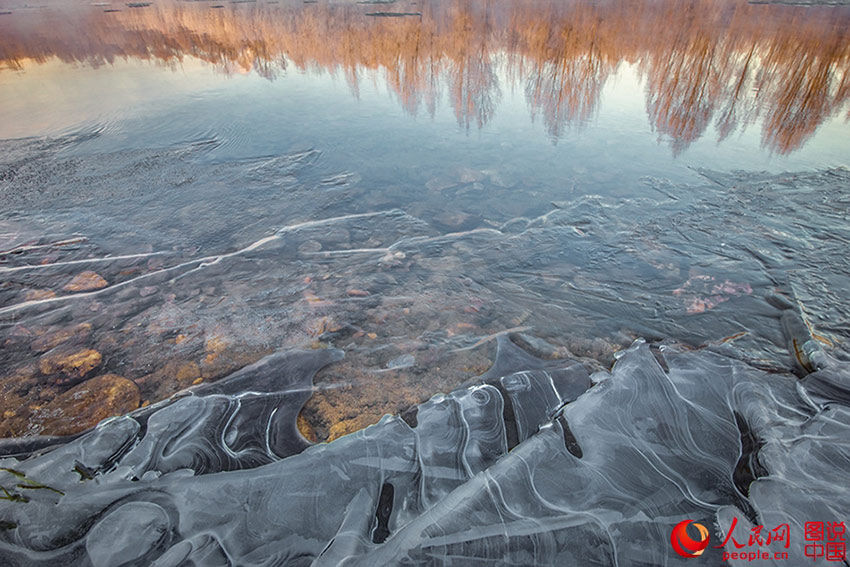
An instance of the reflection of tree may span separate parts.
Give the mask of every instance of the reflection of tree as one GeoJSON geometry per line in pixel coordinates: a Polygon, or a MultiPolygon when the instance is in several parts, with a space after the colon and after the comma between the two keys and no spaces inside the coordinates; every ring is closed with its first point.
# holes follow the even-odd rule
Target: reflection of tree
{"type": "Polygon", "coordinates": [[[673,47],[670,52],[658,58],[649,73],[648,98],[647,104],[650,121],[659,132],[671,137],[674,154],[680,153],[692,142],[702,136],[713,115],[720,85],[719,78],[715,72],[716,44],[700,34],[689,37],[683,37],[680,44],[673,47]]]}
{"type": "Polygon", "coordinates": [[[825,45],[820,43],[817,53],[806,50],[789,50],[784,46],[775,46],[773,52],[767,55],[760,79],[755,87],[770,92],[772,104],[765,107],[763,143],[776,153],[788,153],[801,147],[827,116],[831,116],[847,100],[848,88],[848,65],[850,54],[846,43],[831,42],[825,45]],[[781,85],[775,79],[776,74],[781,74],[783,78],[781,85]]]}
{"type": "Polygon", "coordinates": [[[850,32],[847,27],[847,12],[785,10],[766,13],[753,6],[720,5],[713,20],[728,21],[726,28],[718,30],[704,24],[705,12],[687,18],[675,37],[659,29],[657,38],[665,46],[649,52],[642,62],[648,77],[648,109],[651,122],[657,131],[671,138],[674,152],[680,152],[703,134],[713,120],[720,141],[759,118],[763,118],[763,144],[776,153],[785,154],[800,148],[822,122],[840,110],[847,102],[849,94],[845,86],[850,62],[850,32]],[[769,14],[784,16],[781,22],[762,19],[769,14]]]}
{"type": "Polygon", "coordinates": [[[569,124],[583,125],[594,113],[607,77],[616,68],[617,60],[609,58],[598,41],[600,31],[598,19],[592,13],[589,17],[575,17],[555,25],[539,20],[528,26],[516,25],[517,44],[522,47],[519,61],[512,61],[512,68],[519,68],[525,84],[525,92],[533,117],[541,114],[551,136],[557,140],[569,124]]]}
{"type": "MultiPolygon", "coordinates": [[[[431,56],[435,49],[435,31],[432,26],[417,20],[406,20],[396,24],[404,27],[404,32],[399,39],[400,43],[388,52],[389,57],[396,57],[396,65],[390,59],[385,64],[387,83],[396,95],[406,111],[415,115],[424,101],[429,113],[433,115],[436,109],[436,101],[438,97],[441,70],[442,66],[439,58],[431,56]]],[[[392,33],[391,28],[387,28],[388,33],[392,33]]]]}
{"type": "Polygon", "coordinates": [[[449,34],[447,74],[448,78],[450,97],[458,123],[468,129],[473,119],[480,128],[490,120],[501,97],[498,80],[487,44],[491,34],[489,18],[489,4],[482,21],[475,22],[470,12],[458,6],[451,18],[452,28],[449,34]]]}
{"type": "Polygon", "coordinates": [[[501,97],[500,77],[523,89],[533,118],[540,116],[550,134],[557,139],[572,125],[582,126],[595,112],[608,77],[624,62],[637,64],[647,83],[647,111],[654,130],[671,141],[673,151],[679,153],[713,126],[721,140],[759,119],[763,124],[763,145],[780,154],[799,149],[825,119],[845,110],[850,94],[850,10],[839,8],[764,7],[731,0],[657,1],[628,0],[595,3],[567,2],[540,3],[529,0],[419,0],[420,18],[369,18],[364,7],[349,3],[231,4],[214,11],[205,3],[161,0],[149,7],[106,14],[91,6],[58,7],[7,16],[0,20],[0,69],[20,70],[53,58],[94,67],[133,57],[175,67],[187,56],[206,61],[225,73],[255,72],[271,80],[291,67],[302,71],[342,73],[356,96],[365,77],[381,77],[406,111],[416,115],[423,107],[433,115],[444,88],[461,127],[484,126],[493,116],[501,97]]]}
{"type": "Polygon", "coordinates": [[[735,66],[735,72],[731,74],[730,79],[732,83],[729,87],[728,96],[722,98],[720,102],[722,106],[716,121],[716,125],[718,132],[719,141],[724,140],[735,131],[747,123],[748,117],[754,114],[752,107],[747,105],[747,89],[750,84],[755,52],[755,45],[746,54],[736,55],[742,59],[735,66]]]}

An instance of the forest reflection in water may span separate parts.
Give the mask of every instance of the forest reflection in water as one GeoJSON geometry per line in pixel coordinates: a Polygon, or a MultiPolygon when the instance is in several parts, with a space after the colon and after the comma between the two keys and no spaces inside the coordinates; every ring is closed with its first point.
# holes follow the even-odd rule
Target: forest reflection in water
{"type": "Polygon", "coordinates": [[[755,5],[737,1],[658,2],[544,3],[521,0],[470,3],[459,0],[393,3],[381,12],[373,4],[232,2],[223,5],[165,0],[148,5],[82,6],[61,3],[38,9],[15,9],[0,20],[0,72],[21,71],[57,58],[66,63],[97,67],[124,59],[147,60],[176,68],[188,57],[205,61],[225,73],[257,73],[271,80],[289,71],[342,73],[356,97],[362,81],[380,76],[408,113],[434,113],[442,97],[448,97],[458,123],[464,128],[483,127],[497,114],[504,89],[523,91],[533,120],[541,119],[554,141],[595,116],[603,88],[624,64],[633,65],[645,83],[646,110],[652,128],[679,154],[713,127],[720,141],[758,121],[762,128],[762,145],[772,153],[788,154],[802,147],[824,121],[846,112],[850,88],[850,9],[838,7],[755,5]],[[386,12],[410,15],[403,17],[379,17],[386,12]]]}

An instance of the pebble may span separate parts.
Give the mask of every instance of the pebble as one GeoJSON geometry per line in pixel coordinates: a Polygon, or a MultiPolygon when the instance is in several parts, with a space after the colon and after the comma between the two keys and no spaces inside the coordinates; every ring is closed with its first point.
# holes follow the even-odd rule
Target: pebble
{"type": "Polygon", "coordinates": [[[51,290],[43,289],[29,289],[25,294],[25,301],[36,301],[53,298],[57,295],[51,290]]]}
{"type": "Polygon", "coordinates": [[[491,171],[486,172],[487,173],[491,184],[501,188],[511,188],[518,184],[518,180],[511,175],[503,172],[491,171]]]}
{"type": "Polygon", "coordinates": [[[95,272],[91,271],[84,271],[77,275],[68,283],[63,287],[63,290],[71,292],[80,292],[96,290],[106,287],[108,284],[107,280],[95,272]]]}
{"type": "Polygon", "coordinates": [[[318,252],[322,250],[322,244],[315,240],[308,240],[300,245],[298,248],[298,252],[302,254],[318,252]]]}
{"type": "Polygon", "coordinates": [[[397,357],[391,360],[387,364],[387,368],[393,369],[397,369],[409,367],[415,365],[415,357],[411,354],[406,354],[397,357]]]}
{"type": "Polygon", "coordinates": [[[39,369],[43,375],[61,375],[67,379],[59,382],[82,379],[93,370],[100,365],[102,358],[101,354],[97,351],[92,349],[85,349],[71,354],[61,353],[46,355],[39,360],[39,369]]]}
{"type": "Polygon", "coordinates": [[[445,211],[434,216],[434,220],[438,223],[446,227],[453,229],[459,229],[463,227],[474,220],[471,215],[458,211],[445,211]]]}

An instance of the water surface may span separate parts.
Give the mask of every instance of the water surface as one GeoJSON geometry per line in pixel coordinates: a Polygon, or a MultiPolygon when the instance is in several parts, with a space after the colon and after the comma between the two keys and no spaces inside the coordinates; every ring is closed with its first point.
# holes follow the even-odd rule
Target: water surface
{"type": "Polygon", "coordinates": [[[557,346],[551,356],[570,352],[605,365],[635,338],[673,338],[694,346],[731,337],[762,366],[800,370],[777,313],[765,296],[781,293],[798,303],[820,344],[840,351],[847,332],[847,181],[850,11],[845,7],[719,2],[482,2],[307,3],[158,1],[148,4],[52,2],[41,7],[5,1],[0,22],[2,289],[4,435],[67,432],[92,425],[61,402],[67,389],[101,374],[121,377],[131,405],[152,403],[186,386],[218,378],[281,347],[344,348],[347,360],[322,372],[304,415],[318,439],[335,438],[457,385],[489,366],[494,335],[510,331],[546,338],[557,346]]]}

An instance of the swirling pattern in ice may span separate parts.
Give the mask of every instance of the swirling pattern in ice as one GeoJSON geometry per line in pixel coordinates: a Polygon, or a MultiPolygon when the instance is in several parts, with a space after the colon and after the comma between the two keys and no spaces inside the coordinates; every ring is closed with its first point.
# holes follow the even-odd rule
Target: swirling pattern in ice
{"type": "MultiPolygon", "coordinates": [[[[2,552],[11,565],[316,565],[359,564],[661,565],[686,564],[668,545],[672,526],[689,518],[714,527],[718,538],[737,516],[740,531],[754,524],[791,524],[791,560],[802,563],[801,527],[806,520],[844,520],[850,507],[844,472],[850,459],[847,371],[834,361],[801,381],[790,375],[764,373],[725,353],[638,342],[620,356],[612,371],[589,376],[583,366],[567,361],[543,361],[530,356],[502,336],[495,366],[475,383],[337,441],[300,450],[293,424],[315,370],[341,357],[337,350],[277,354],[203,389],[132,416],[110,420],[73,442],[25,460],[3,459],[3,486],[18,482],[17,497],[0,505],[2,552]],[[841,392],[839,401],[825,402],[824,393],[841,392]]],[[[720,564],[722,550],[712,544],[705,553],[706,564],[720,564]]]]}

